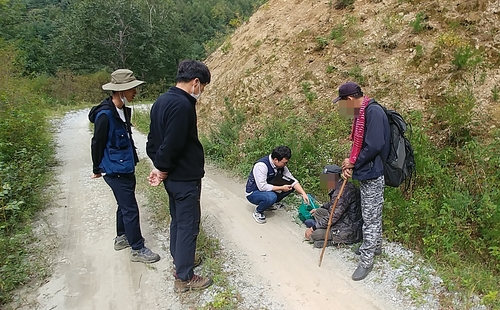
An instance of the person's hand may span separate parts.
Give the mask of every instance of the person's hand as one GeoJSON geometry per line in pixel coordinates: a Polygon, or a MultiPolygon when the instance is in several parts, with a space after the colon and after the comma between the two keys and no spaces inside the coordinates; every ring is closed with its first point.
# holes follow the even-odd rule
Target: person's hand
{"type": "Polygon", "coordinates": [[[343,170],[346,169],[352,169],[354,168],[354,164],[351,163],[349,159],[350,158],[346,158],[346,160],[345,158],[342,164],[342,168],[343,170]]]}
{"type": "Polygon", "coordinates": [[[280,190],[284,192],[287,192],[293,189],[294,188],[290,185],[285,185],[281,186],[280,190]]]}
{"type": "Polygon", "coordinates": [[[352,177],[353,169],[343,169],[342,173],[342,177],[345,179],[348,179],[352,177]]]}
{"type": "Polygon", "coordinates": [[[314,231],[312,227],[311,228],[307,228],[305,232],[305,238],[309,240],[311,240],[311,238],[313,231],[314,231]]]}
{"type": "Polygon", "coordinates": [[[316,211],[316,209],[314,208],[309,211],[311,215],[315,215],[314,214],[316,211]]]}
{"type": "Polygon", "coordinates": [[[148,181],[151,186],[158,186],[163,180],[167,178],[168,174],[168,172],[163,172],[155,168],[151,171],[149,176],[148,177],[148,181]]]}
{"type": "Polygon", "coordinates": [[[310,203],[308,195],[305,193],[304,194],[303,192],[302,197],[305,203],[309,205],[310,203]]]}
{"type": "Polygon", "coordinates": [[[102,174],[100,173],[96,173],[98,174],[94,173],[92,176],[91,174],[91,178],[94,179],[102,177],[102,174]]]}

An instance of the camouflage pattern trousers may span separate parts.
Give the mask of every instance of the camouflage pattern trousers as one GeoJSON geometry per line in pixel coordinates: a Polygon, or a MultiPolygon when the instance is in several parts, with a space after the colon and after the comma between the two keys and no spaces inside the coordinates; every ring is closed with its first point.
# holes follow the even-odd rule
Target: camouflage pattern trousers
{"type": "Polygon", "coordinates": [[[384,200],[384,184],[385,186],[384,175],[374,179],[360,181],[361,205],[362,216],[364,223],[362,228],[363,234],[363,242],[360,248],[360,266],[364,268],[368,268],[373,265],[375,249],[382,247],[382,212],[384,200]]]}

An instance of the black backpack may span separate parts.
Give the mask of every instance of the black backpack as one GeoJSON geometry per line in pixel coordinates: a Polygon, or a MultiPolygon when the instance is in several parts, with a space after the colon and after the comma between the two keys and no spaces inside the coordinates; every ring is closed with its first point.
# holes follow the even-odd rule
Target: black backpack
{"type": "Polygon", "coordinates": [[[414,151],[409,140],[405,135],[407,131],[411,134],[411,125],[407,123],[399,113],[393,110],[389,110],[375,101],[372,101],[382,107],[387,116],[391,133],[390,148],[384,171],[385,185],[392,187],[398,187],[406,180],[405,190],[409,188],[412,177],[416,172],[416,165],[414,155],[414,151]]]}

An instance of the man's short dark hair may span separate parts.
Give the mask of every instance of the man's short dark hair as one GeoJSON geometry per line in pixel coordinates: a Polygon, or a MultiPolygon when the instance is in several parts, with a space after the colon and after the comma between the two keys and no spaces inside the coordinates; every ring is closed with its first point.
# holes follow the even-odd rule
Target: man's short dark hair
{"type": "Polygon", "coordinates": [[[346,100],[349,98],[347,97],[352,97],[356,99],[363,97],[363,95],[364,95],[362,91],[359,91],[359,92],[352,95],[347,96],[343,97],[341,97],[341,100],[346,100]]]}
{"type": "Polygon", "coordinates": [[[176,80],[178,82],[188,82],[196,78],[198,78],[203,85],[210,83],[211,77],[210,71],[207,66],[203,63],[199,61],[193,60],[184,60],[179,63],[178,68],[176,80]]]}
{"type": "Polygon", "coordinates": [[[277,146],[272,152],[271,157],[272,159],[276,159],[280,162],[283,158],[290,159],[292,154],[291,155],[291,150],[289,147],[285,146],[277,146]]]}

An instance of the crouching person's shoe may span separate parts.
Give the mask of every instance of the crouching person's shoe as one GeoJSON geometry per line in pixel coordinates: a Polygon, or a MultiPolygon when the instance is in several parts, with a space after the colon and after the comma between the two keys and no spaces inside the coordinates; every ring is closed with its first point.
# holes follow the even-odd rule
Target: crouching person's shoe
{"type": "Polygon", "coordinates": [[[212,279],[208,277],[204,277],[194,274],[192,278],[188,280],[184,281],[180,279],[176,278],[174,284],[174,288],[176,292],[185,292],[191,290],[201,290],[207,288],[213,283],[212,279]]]}
{"type": "Polygon", "coordinates": [[[359,265],[355,271],[352,276],[352,280],[357,281],[362,280],[372,271],[373,267],[373,265],[367,268],[365,268],[359,265]]]}
{"type": "MultiPolygon", "coordinates": [[[[317,240],[319,241],[314,241],[313,247],[316,248],[323,248],[324,244],[324,240],[317,240]]],[[[333,241],[329,240],[329,242],[328,240],[326,246],[336,246],[336,245],[333,241]]]]}
{"type": "Polygon", "coordinates": [[[153,252],[148,248],[144,247],[138,250],[133,250],[132,249],[130,258],[132,262],[152,263],[156,262],[160,260],[160,256],[157,254],[153,252]]]}

